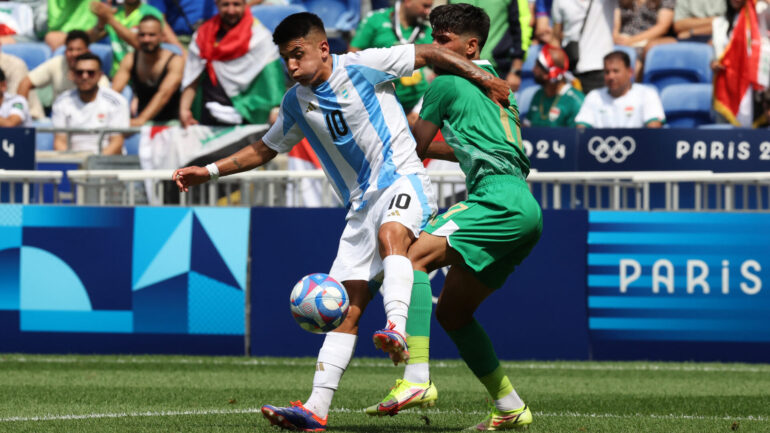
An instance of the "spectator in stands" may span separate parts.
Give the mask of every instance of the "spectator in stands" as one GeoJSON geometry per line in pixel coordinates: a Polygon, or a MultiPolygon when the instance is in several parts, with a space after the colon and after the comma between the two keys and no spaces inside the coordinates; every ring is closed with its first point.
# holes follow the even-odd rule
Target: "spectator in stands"
{"type": "Polygon", "coordinates": [[[619,0],[619,6],[615,11],[613,37],[615,44],[636,48],[638,52],[636,64],[636,75],[641,79],[642,66],[646,52],[653,46],[666,40],[660,40],[669,34],[672,28],[675,0],[619,0]]]}
{"type": "Polygon", "coordinates": [[[557,44],[553,40],[553,29],[551,23],[551,18],[552,0],[535,0],[534,11],[535,19],[533,39],[542,45],[553,45],[557,44]]]}
{"type": "Polygon", "coordinates": [[[660,128],[665,120],[665,116],[660,98],[654,88],[632,82],[633,72],[628,54],[622,51],[614,51],[604,57],[604,73],[606,87],[592,91],[587,95],[575,121],[579,127],[606,128],[660,128]]]}
{"type": "Polygon", "coordinates": [[[2,43],[0,43],[0,69],[4,69],[7,86],[7,92],[11,94],[21,94],[27,99],[32,117],[37,118],[44,116],[43,109],[38,97],[35,93],[31,93],[22,94],[21,91],[21,84],[28,73],[28,68],[25,62],[19,57],[2,52],[2,43]]]}
{"type": "Polygon", "coordinates": [[[726,15],[714,18],[712,41],[716,58],[711,62],[714,73],[714,108],[725,120],[736,126],[751,127],[755,120],[755,110],[759,113],[759,101],[755,101],[755,90],[760,90],[768,85],[768,69],[770,69],[770,59],[762,46],[769,44],[766,18],[763,13],[767,11],[767,3],[742,0],[726,0],[726,15]]]}
{"type": "Polygon", "coordinates": [[[483,9],[490,18],[490,27],[487,40],[483,47],[480,55],[482,59],[490,61],[496,69],[499,75],[507,81],[514,92],[518,90],[521,83],[521,71],[524,58],[530,45],[532,35],[531,14],[528,0],[453,0],[448,3],[468,3],[483,9]]]}
{"type": "Polygon", "coordinates": [[[216,13],[215,0],[149,0],[148,3],[156,8],[164,14],[173,31],[186,45],[190,42],[191,36],[203,22],[213,17],[216,13]]]}
{"type": "MultiPolygon", "coordinates": [[[[122,95],[107,87],[99,87],[97,83],[102,77],[101,61],[99,57],[89,52],[80,55],[75,60],[75,66],[73,72],[76,88],[62,93],[55,101],[52,110],[52,119],[54,128],[91,128],[95,129],[116,128],[129,128],[130,116],[128,104],[122,95]]],[[[121,153],[124,139],[121,133],[113,133],[104,135],[110,139],[105,147],[99,141],[100,134],[73,134],[70,139],[71,143],[70,149],[76,151],[88,151],[96,153],[103,147],[102,153],[106,155],[121,153]]],[[[56,133],[54,140],[54,150],[68,150],[67,135],[63,133],[56,133]]]]}
{"type": "Polygon", "coordinates": [[[565,49],[568,55],[571,68],[581,83],[582,90],[585,94],[604,85],[603,57],[612,51],[614,46],[612,36],[614,11],[617,4],[617,0],[590,0],[586,1],[566,0],[554,0],[552,7],[552,17],[554,24],[554,41],[565,49]]]}
{"type": "Polygon", "coordinates": [[[285,91],[285,76],[276,45],[272,41],[272,35],[258,20],[254,19],[244,0],[216,0],[219,14],[207,21],[197,30],[189,47],[182,84],[183,91],[180,103],[180,121],[184,127],[200,122],[205,125],[232,125],[244,123],[273,123],[278,114],[278,107],[285,91]],[[202,106],[197,121],[191,110],[199,85],[202,93],[202,106]]]}
{"type": "MultiPolygon", "coordinates": [[[[46,61],[24,76],[18,87],[18,93],[26,98],[35,93],[30,90],[51,85],[54,99],[62,93],[76,87],[71,74],[75,65],[75,60],[78,56],[87,52],[90,40],[86,32],[79,30],[73,30],[68,33],[66,37],[64,56],[56,56],[46,61]]],[[[44,117],[41,106],[37,114],[35,108],[30,98],[30,111],[33,118],[44,117]]],[[[110,83],[106,76],[102,76],[99,82],[99,87],[109,87],[110,83]]]]}
{"type": "Polygon", "coordinates": [[[119,69],[113,80],[112,89],[120,93],[130,80],[134,96],[138,101],[138,115],[131,120],[131,126],[141,126],[150,121],[155,122],[166,122],[178,120],[180,94],[179,89],[182,79],[184,67],[184,60],[179,56],[168,50],[161,48],[162,29],[163,23],[153,15],[146,15],[140,22],[138,28],[139,50],[127,54],[123,59],[119,69]]]}
{"type": "Polygon", "coordinates": [[[29,124],[30,118],[26,99],[18,95],[11,94],[6,92],[7,88],[6,78],[2,69],[0,69],[0,127],[15,127],[24,126],[29,124]]]}
{"type": "MultiPolygon", "coordinates": [[[[433,42],[430,25],[427,19],[432,7],[433,0],[404,0],[395,2],[394,7],[373,11],[360,23],[350,44],[350,51],[357,51],[373,47],[380,48],[390,47],[395,45],[417,43],[428,44],[433,42]]],[[[432,73],[426,67],[415,71],[412,76],[395,81],[396,94],[407,116],[410,126],[417,120],[421,106],[422,97],[429,85],[429,78],[432,73]]]]}
{"type": "MultiPolygon", "coordinates": [[[[118,69],[122,60],[128,52],[139,48],[137,33],[137,27],[142,18],[151,14],[165,24],[165,19],[160,11],[149,5],[144,4],[139,0],[125,0],[124,4],[120,6],[115,10],[107,3],[95,2],[91,3],[91,10],[98,18],[97,24],[88,32],[92,40],[99,40],[108,35],[113,52],[113,63],[109,75],[114,76],[118,69]]],[[[183,48],[170,26],[166,24],[163,27],[163,36],[165,41],[177,46],[182,50],[183,48]]]]}
{"type": "Polygon", "coordinates": [[[539,53],[533,71],[535,81],[542,86],[534,95],[531,105],[524,122],[526,126],[559,127],[575,127],[575,116],[579,113],[585,95],[573,87],[567,82],[571,75],[568,70],[568,62],[566,54],[560,47],[544,46],[539,53]]]}
{"type": "Polygon", "coordinates": [[[92,28],[97,22],[96,16],[90,12],[90,4],[92,0],[48,0],[48,32],[45,36],[45,41],[50,47],[52,51],[56,49],[65,43],[67,34],[72,30],[80,30],[92,28]]]}
{"type": "MultiPolygon", "coordinates": [[[[712,32],[712,22],[716,17],[724,15],[726,11],[726,4],[725,0],[676,0],[674,15],[674,32],[679,40],[706,42],[710,40],[712,32]]],[[[676,42],[673,38],[668,42],[676,42]]]]}
{"type": "Polygon", "coordinates": [[[32,8],[26,4],[14,2],[5,2],[0,4],[0,43],[11,44],[17,42],[27,42],[36,40],[34,29],[34,21],[32,8]]]}
{"type": "Polygon", "coordinates": [[[762,113],[757,120],[754,125],[754,127],[759,128],[770,128],[770,89],[766,89],[760,96],[760,98],[762,109],[762,113]]]}

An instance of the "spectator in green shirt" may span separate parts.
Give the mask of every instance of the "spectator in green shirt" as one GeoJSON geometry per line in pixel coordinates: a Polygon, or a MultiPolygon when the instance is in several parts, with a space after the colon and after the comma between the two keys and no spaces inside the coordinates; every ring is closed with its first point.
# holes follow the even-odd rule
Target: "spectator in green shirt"
{"type": "Polygon", "coordinates": [[[92,2],[90,8],[98,20],[96,24],[89,32],[90,39],[96,41],[108,36],[113,52],[113,62],[110,73],[112,77],[119,68],[120,63],[127,53],[139,48],[139,43],[137,33],[139,23],[144,16],[149,15],[157,17],[163,24],[163,40],[183,49],[172,29],[165,20],[164,16],[157,8],[143,3],[139,0],[125,0],[124,4],[114,10],[108,3],[92,2]]]}
{"type": "MultiPolygon", "coordinates": [[[[393,7],[372,11],[359,25],[354,37],[350,44],[350,51],[356,51],[371,48],[385,48],[401,44],[429,44],[433,42],[430,25],[427,20],[434,0],[403,0],[396,2],[393,7]]],[[[411,76],[394,81],[397,96],[411,125],[417,120],[421,105],[422,97],[429,85],[428,75],[433,75],[427,68],[420,68],[411,76]]]]}
{"type": "Polygon", "coordinates": [[[97,18],[90,12],[89,7],[92,0],[48,0],[48,32],[45,37],[45,41],[50,47],[52,51],[64,45],[67,33],[72,30],[80,30],[89,29],[97,23],[97,18]]]}
{"type": "Polygon", "coordinates": [[[554,127],[575,127],[575,118],[581,108],[584,98],[584,94],[573,87],[566,81],[569,73],[567,56],[561,48],[552,46],[545,46],[540,52],[534,67],[533,72],[535,81],[542,86],[534,95],[525,122],[525,126],[554,127]]]}

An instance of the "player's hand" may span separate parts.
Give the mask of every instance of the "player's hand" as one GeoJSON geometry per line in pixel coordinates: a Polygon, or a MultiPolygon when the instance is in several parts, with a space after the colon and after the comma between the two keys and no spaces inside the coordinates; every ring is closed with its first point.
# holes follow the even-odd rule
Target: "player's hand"
{"type": "Polygon", "coordinates": [[[205,167],[193,166],[186,167],[175,170],[172,176],[172,180],[176,182],[180,192],[188,192],[189,188],[190,187],[202,184],[210,180],[210,173],[205,167]]]}
{"type": "Polygon", "coordinates": [[[511,90],[508,82],[497,77],[493,77],[484,81],[484,86],[488,97],[503,107],[507,107],[510,105],[509,96],[511,90]]]}

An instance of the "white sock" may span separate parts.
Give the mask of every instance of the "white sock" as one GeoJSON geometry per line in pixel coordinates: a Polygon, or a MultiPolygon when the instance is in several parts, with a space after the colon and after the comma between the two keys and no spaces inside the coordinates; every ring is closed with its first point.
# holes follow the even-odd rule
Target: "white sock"
{"type": "Polygon", "coordinates": [[[522,408],[525,404],[521,398],[518,395],[514,389],[509,394],[495,401],[496,408],[500,411],[510,411],[522,408]]]}
{"type": "Polygon", "coordinates": [[[327,416],[334,393],[337,389],[339,382],[353,355],[357,339],[356,335],[337,332],[330,332],[326,336],[322,347],[319,352],[313,383],[313,387],[311,395],[303,405],[319,417],[323,418],[327,416]]]}
{"type": "Polygon", "coordinates": [[[395,330],[406,336],[406,324],[408,313],[414,276],[411,262],[406,256],[393,255],[383,258],[384,278],[382,288],[382,292],[384,300],[384,306],[387,320],[395,324],[395,330]]]}
{"type": "Polygon", "coordinates": [[[410,382],[415,383],[424,383],[430,381],[429,367],[429,363],[425,362],[414,364],[407,364],[405,368],[404,375],[404,379],[410,382]]]}

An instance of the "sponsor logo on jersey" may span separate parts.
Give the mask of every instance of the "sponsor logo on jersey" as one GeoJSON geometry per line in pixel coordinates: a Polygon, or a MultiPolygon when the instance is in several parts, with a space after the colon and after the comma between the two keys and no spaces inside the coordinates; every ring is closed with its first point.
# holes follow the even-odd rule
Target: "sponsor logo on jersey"
{"type": "Polygon", "coordinates": [[[311,102],[310,102],[307,107],[305,113],[307,113],[313,111],[318,108],[311,102]]]}

